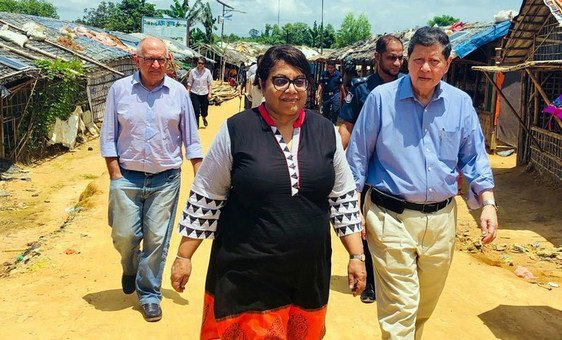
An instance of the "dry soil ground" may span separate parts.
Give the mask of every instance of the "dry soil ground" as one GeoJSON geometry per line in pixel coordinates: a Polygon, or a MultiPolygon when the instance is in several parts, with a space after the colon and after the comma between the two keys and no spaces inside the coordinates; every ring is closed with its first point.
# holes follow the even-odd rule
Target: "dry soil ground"
{"type": "MultiPolygon", "coordinates": [[[[197,338],[201,319],[204,280],[211,242],[204,242],[194,258],[194,272],[184,294],[173,292],[169,283],[169,262],[164,275],[162,308],[164,315],[159,323],[147,323],[142,318],[135,295],[125,296],[120,289],[120,268],[118,256],[112,246],[106,217],[108,180],[103,159],[99,155],[98,140],[93,140],[70,152],[25,169],[30,180],[0,181],[0,198],[0,263],[4,263],[4,275],[0,279],[0,339],[120,339],[153,337],[158,339],[197,338]]],[[[562,332],[562,289],[547,286],[562,283],[561,253],[555,249],[562,244],[561,199],[560,191],[548,187],[533,179],[534,175],[514,166],[513,155],[507,158],[491,156],[497,183],[496,195],[500,206],[499,214],[501,230],[494,245],[481,247],[478,243],[477,214],[468,212],[461,198],[457,197],[459,205],[458,246],[447,284],[434,315],[426,327],[425,339],[560,339],[562,332]],[[513,274],[518,265],[526,267],[537,277],[536,283],[527,282],[513,274]]],[[[349,293],[345,281],[347,257],[337,238],[333,237],[333,267],[326,339],[372,339],[381,336],[376,320],[376,306],[363,304],[349,293]]],[[[234,99],[210,110],[210,126],[199,131],[204,147],[208,147],[221,122],[238,110],[238,100],[234,99]]],[[[181,205],[185,202],[193,176],[190,166],[184,166],[181,205]]],[[[180,236],[174,233],[170,250],[174,255],[180,236]]]]}

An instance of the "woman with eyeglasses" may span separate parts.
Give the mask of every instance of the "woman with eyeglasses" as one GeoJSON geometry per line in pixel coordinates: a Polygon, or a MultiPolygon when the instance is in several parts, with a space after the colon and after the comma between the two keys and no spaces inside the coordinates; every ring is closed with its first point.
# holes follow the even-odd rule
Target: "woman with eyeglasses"
{"type": "Polygon", "coordinates": [[[303,53],[289,45],[271,47],[264,55],[256,71],[266,101],[257,108],[246,110],[228,119],[218,133],[195,178],[179,227],[182,238],[171,274],[172,287],[179,292],[183,292],[192,270],[191,258],[203,239],[214,239],[206,280],[201,339],[234,338],[260,339],[267,338],[294,339],[321,339],[325,333],[325,319],[330,283],[331,261],[330,222],[350,255],[348,266],[348,284],[354,296],[361,293],[365,285],[364,257],[360,234],[362,227],[354,183],[337,132],[329,120],[304,108],[307,95],[309,65],[303,53]]]}
{"type": "Polygon", "coordinates": [[[207,121],[209,101],[212,97],[212,83],[213,79],[210,70],[205,67],[205,59],[201,57],[197,59],[197,67],[190,71],[187,83],[187,89],[190,94],[191,99],[195,113],[197,125],[199,128],[199,117],[201,116],[205,127],[209,126],[207,121]]]}

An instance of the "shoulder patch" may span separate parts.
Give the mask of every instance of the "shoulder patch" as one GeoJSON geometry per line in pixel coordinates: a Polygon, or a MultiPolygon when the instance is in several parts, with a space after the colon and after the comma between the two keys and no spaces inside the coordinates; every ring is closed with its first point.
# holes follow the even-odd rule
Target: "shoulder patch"
{"type": "Polygon", "coordinates": [[[354,86],[354,87],[366,82],[368,79],[368,77],[360,77],[358,78],[354,78],[352,81],[352,86],[354,86]]]}
{"type": "Polygon", "coordinates": [[[353,98],[353,94],[352,91],[348,91],[347,96],[346,94],[345,102],[349,104],[351,103],[353,98]]]}

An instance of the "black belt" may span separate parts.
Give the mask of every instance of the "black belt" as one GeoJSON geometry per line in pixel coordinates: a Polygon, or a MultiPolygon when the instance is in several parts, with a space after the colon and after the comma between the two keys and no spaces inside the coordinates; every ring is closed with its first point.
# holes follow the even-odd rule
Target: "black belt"
{"type": "Polygon", "coordinates": [[[452,197],[440,202],[421,204],[409,202],[402,199],[380,191],[372,187],[371,194],[371,199],[373,203],[377,205],[392,211],[396,213],[400,214],[406,209],[418,211],[425,213],[431,213],[436,212],[446,207],[453,199],[452,197]]]}

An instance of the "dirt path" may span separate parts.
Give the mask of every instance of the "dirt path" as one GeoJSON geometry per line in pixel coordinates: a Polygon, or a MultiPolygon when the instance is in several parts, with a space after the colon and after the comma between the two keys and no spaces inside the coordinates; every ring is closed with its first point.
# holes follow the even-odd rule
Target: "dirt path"
{"type": "MultiPolygon", "coordinates": [[[[146,323],[138,310],[136,297],[123,295],[120,288],[120,267],[117,252],[113,249],[106,217],[108,180],[103,160],[99,155],[98,141],[92,141],[75,151],[28,170],[31,181],[0,182],[0,190],[11,195],[0,199],[0,258],[15,268],[9,275],[0,279],[0,308],[3,312],[0,338],[37,339],[143,338],[149,336],[156,338],[197,338],[201,319],[204,281],[211,242],[204,242],[194,257],[194,271],[185,294],[174,293],[169,283],[169,262],[164,275],[162,308],[164,315],[159,323],[146,323]],[[32,242],[39,240],[36,256],[28,255],[28,262],[14,265],[14,259],[32,242]],[[75,214],[73,208],[89,182],[91,197],[80,204],[86,207],[75,214]]],[[[513,272],[518,265],[525,265],[543,282],[561,282],[562,272],[559,259],[537,255],[541,251],[553,251],[553,246],[561,243],[559,192],[541,187],[520,169],[513,168],[514,159],[494,157],[493,161],[498,185],[497,196],[501,206],[500,221],[502,228],[497,244],[503,246],[495,250],[491,247],[478,248],[475,218],[464,209],[464,203],[459,199],[459,242],[447,284],[439,304],[425,331],[426,339],[559,339],[562,332],[562,288],[548,290],[518,278],[513,272]],[[519,254],[515,245],[523,247],[519,254]]],[[[327,339],[370,339],[380,337],[375,305],[366,305],[351,297],[345,283],[347,257],[339,241],[333,237],[333,271],[327,321],[327,339]]],[[[202,142],[207,147],[222,121],[238,109],[238,100],[233,100],[218,107],[211,107],[209,128],[200,131],[202,142]]],[[[187,165],[184,169],[180,203],[184,205],[193,174],[187,165]]],[[[175,254],[180,237],[174,233],[170,253],[175,254]]]]}

